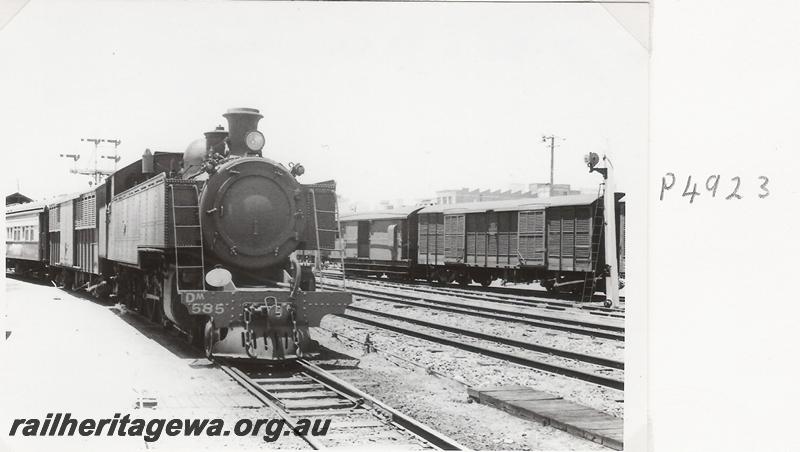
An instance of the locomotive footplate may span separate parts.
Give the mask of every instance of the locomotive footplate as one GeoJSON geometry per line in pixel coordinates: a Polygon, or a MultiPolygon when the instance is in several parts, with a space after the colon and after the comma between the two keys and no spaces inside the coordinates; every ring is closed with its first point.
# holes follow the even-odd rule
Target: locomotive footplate
{"type": "Polygon", "coordinates": [[[238,289],[234,291],[189,291],[181,293],[181,300],[191,314],[206,317],[204,340],[205,349],[207,357],[244,357],[262,360],[281,360],[311,355],[318,353],[318,343],[311,339],[308,328],[318,326],[325,315],[343,313],[352,300],[351,294],[343,292],[298,292],[292,300],[286,290],[252,289],[238,289]]]}
{"type": "Polygon", "coordinates": [[[192,315],[202,315],[212,318],[216,328],[223,328],[228,326],[232,323],[244,323],[245,307],[251,306],[251,309],[271,309],[271,316],[276,320],[285,317],[285,313],[293,309],[295,313],[297,323],[305,326],[318,327],[323,316],[329,314],[342,314],[352,301],[352,295],[346,292],[328,291],[298,292],[294,300],[289,300],[289,292],[284,289],[239,289],[233,291],[186,291],[181,293],[181,301],[192,315]]]}

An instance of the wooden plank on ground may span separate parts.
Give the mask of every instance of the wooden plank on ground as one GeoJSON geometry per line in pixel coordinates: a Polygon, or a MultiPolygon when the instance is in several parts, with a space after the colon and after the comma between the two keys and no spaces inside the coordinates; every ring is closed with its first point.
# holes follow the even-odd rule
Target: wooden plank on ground
{"type": "Polygon", "coordinates": [[[616,450],[623,450],[623,419],[615,417],[587,407],[582,406],[551,394],[518,385],[502,387],[468,388],[469,397],[483,404],[489,405],[523,418],[534,420],[616,450]]]}

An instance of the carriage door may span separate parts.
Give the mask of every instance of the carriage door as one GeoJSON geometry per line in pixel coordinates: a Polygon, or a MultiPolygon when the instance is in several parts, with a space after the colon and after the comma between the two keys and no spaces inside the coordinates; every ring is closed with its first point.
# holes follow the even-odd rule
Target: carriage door
{"type": "Polygon", "coordinates": [[[369,252],[370,250],[370,221],[359,221],[358,224],[357,247],[358,247],[357,254],[357,258],[369,258],[370,254],[369,252]]]}
{"type": "Polygon", "coordinates": [[[399,235],[400,231],[397,224],[390,224],[387,229],[387,237],[388,243],[390,250],[390,259],[396,262],[401,254],[400,243],[401,243],[399,235]]]}

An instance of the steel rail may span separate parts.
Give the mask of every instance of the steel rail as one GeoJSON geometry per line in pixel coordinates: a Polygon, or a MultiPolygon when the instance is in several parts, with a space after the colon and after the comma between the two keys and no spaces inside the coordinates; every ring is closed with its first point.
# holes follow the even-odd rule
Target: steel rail
{"type": "Polygon", "coordinates": [[[539,361],[533,359],[458,341],[396,326],[387,323],[348,314],[338,314],[339,317],[396,332],[406,335],[476,353],[536,369],[573,378],[611,388],[620,390],[624,390],[624,382],[618,379],[539,361]]]}
{"type": "MultiPolygon", "coordinates": [[[[462,303],[439,300],[404,294],[391,294],[373,289],[356,288],[350,288],[346,291],[359,295],[380,300],[404,303],[407,301],[415,301],[420,300],[439,305],[482,310],[491,313],[509,315],[513,317],[521,317],[531,319],[553,322],[615,332],[623,334],[625,330],[624,326],[618,326],[600,323],[596,323],[553,316],[549,316],[527,312],[510,311],[501,309],[479,306],[466,305],[462,303]]],[[[324,284],[326,288],[336,289],[336,286],[324,284]]]]}
{"type": "Polygon", "coordinates": [[[401,321],[428,328],[445,331],[484,340],[538,352],[603,366],[616,369],[624,370],[624,363],[616,360],[564,350],[560,349],[507,338],[500,337],[489,334],[438,324],[417,319],[358,307],[349,306],[348,310],[359,312],[401,321]]]}
{"type": "MultiPolygon", "coordinates": [[[[577,300],[578,298],[569,294],[559,293],[558,294],[547,292],[546,290],[491,286],[487,287],[479,286],[469,286],[469,288],[451,287],[442,283],[419,280],[412,280],[410,284],[425,286],[433,288],[460,290],[468,290],[478,292],[491,293],[525,297],[537,297],[542,298],[541,302],[562,305],[566,307],[575,307],[570,303],[561,303],[557,301],[550,301],[547,299],[558,300],[577,300]],[[565,298],[557,298],[560,296],[565,298]]],[[[341,273],[334,273],[329,271],[323,272],[323,276],[333,279],[342,279],[341,273]]],[[[353,276],[351,275],[346,278],[368,281],[386,282],[364,276],[353,276]]],[[[582,309],[593,309],[613,311],[624,311],[618,308],[592,307],[586,307],[579,307],[582,309]]],[[[624,302],[625,298],[623,295],[619,301],[624,302]]],[[[390,283],[398,283],[396,280],[390,283]]],[[[398,284],[405,284],[401,282],[398,284]]]]}
{"type": "MultiPolygon", "coordinates": [[[[405,300],[400,299],[396,300],[386,298],[381,301],[390,301],[407,305],[446,312],[450,312],[468,315],[476,317],[509,322],[518,323],[534,327],[567,332],[593,337],[622,341],[625,339],[624,334],[596,330],[579,327],[573,327],[554,323],[550,323],[522,318],[504,314],[494,314],[490,312],[483,312],[475,309],[481,309],[477,307],[473,308],[469,307],[461,308],[437,305],[430,302],[405,300]]],[[[378,297],[374,297],[370,297],[378,299],[378,297]]]]}
{"type": "MultiPolygon", "coordinates": [[[[267,392],[262,388],[248,376],[238,368],[232,367],[225,365],[220,365],[221,369],[265,405],[271,408],[283,419],[287,426],[293,430],[295,429],[295,419],[291,416],[279,405],[275,402],[273,398],[264,393],[267,392]]],[[[325,446],[314,438],[308,435],[298,435],[315,450],[325,449],[325,446]]]]}
{"type": "Polygon", "coordinates": [[[308,373],[318,380],[329,386],[335,390],[354,397],[363,400],[365,405],[389,415],[392,422],[424,440],[437,448],[444,450],[469,450],[469,449],[445,435],[432,429],[409,416],[387,405],[349,383],[324,370],[304,359],[299,359],[295,361],[308,373]]]}
{"type": "MultiPolygon", "coordinates": [[[[524,296],[518,296],[498,294],[486,291],[465,289],[460,287],[418,286],[398,284],[393,282],[378,281],[377,284],[386,287],[392,287],[407,290],[412,290],[426,293],[448,295],[454,295],[470,299],[508,304],[512,305],[541,307],[547,309],[563,311],[571,308],[583,310],[595,315],[618,318],[624,318],[624,310],[593,306],[577,306],[571,303],[564,303],[538,299],[527,298],[524,296]]],[[[368,280],[362,280],[368,284],[372,282],[368,280]]]]}

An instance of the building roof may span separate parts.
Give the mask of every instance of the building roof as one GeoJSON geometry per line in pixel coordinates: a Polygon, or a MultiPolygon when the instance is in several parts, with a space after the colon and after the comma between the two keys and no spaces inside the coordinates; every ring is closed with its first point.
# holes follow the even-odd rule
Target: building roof
{"type": "Polygon", "coordinates": [[[34,200],[18,192],[16,192],[7,196],[6,197],[6,206],[10,205],[24,203],[28,203],[34,200]]]}

